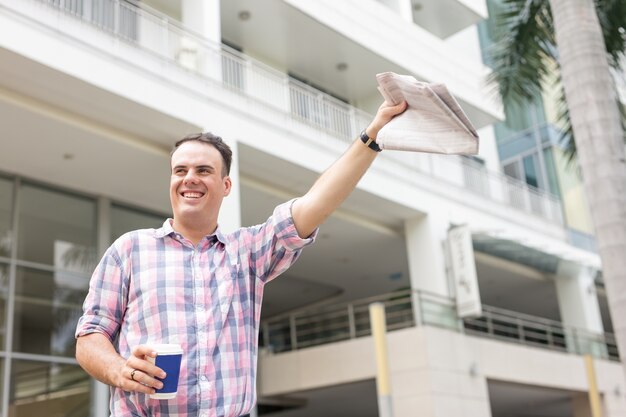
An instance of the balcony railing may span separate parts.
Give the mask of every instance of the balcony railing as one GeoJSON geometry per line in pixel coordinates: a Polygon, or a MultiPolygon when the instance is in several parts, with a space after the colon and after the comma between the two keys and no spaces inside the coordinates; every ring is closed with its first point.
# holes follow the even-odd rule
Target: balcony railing
{"type": "MultiPolygon", "coordinates": [[[[32,0],[16,2],[0,0],[0,4],[25,16],[42,11],[32,5],[47,5],[65,16],[70,16],[114,37],[120,45],[129,45],[185,70],[194,75],[225,88],[252,101],[285,113],[296,120],[322,130],[347,143],[351,142],[362,128],[368,124],[372,116],[348,104],[288,76],[225,45],[219,45],[187,29],[168,16],[133,0],[100,0],[96,2],[81,0],[32,0]]],[[[529,186],[523,182],[466,162],[463,158],[427,154],[389,153],[382,155],[387,171],[409,181],[417,181],[418,172],[473,192],[481,196],[544,218],[561,226],[563,222],[560,200],[548,193],[529,186]]],[[[62,19],[49,19],[39,18],[38,23],[53,27],[56,31],[123,60],[131,61],[147,71],[163,73],[162,67],[143,63],[138,54],[117,50],[96,36],[86,36],[83,25],[73,28],[68,24],[60,23],[62,19]]],[[[186,82],[172,78],[173,82],[186,82]]]]}
{"type": "Polygon", "coordinates": [[[474,335],[531,346],[577,354],[591,354],[596,357],[605,359],[620,360],[614,336],[608,333],[598,334],[567,326],[559,322],[488,306],[483,306],[483,315],[478,318],[459,320],[456,314],[455,302],[449,298],[422,292],[406,290],[341,304],[306,310],[302,310],[271,318],[262,322],[260,343],[270,352],[277,353],[299,349],[371,335],[368,306],[374,302],[382,302],[385,306],[387,329],[391,331],[415,326],[417,316],[419,325],[427,325],[445,328],[474,335]]]}
{"type": "Polygon", "coordinates": [[[80,367],[52,364],[43,362],[38,365],[31,361],[28,369],[19,372],[14,375],[12,396],[11,401],[15,406],[27,405],[37,402],[79,395],[85,397],[75,405],[76,409],[72,409],[67,415],[82,415],[77,410],[81,410],[83,415],[89,410],[89,377],[80,367]]]}
{"type": "Polygon", "coordinates": [[[464,326],[466,333],[480,335],[487,334],[492,338],[528,345],[581,354],[589,353],[599,358],[619,360],[616,342],[614,336],[609,333],[599,334],[576,328],[565,326],[560,322],[533,316],[489,306],[483,306],[483,315],[478,318],[464,320],[464,326]]]}

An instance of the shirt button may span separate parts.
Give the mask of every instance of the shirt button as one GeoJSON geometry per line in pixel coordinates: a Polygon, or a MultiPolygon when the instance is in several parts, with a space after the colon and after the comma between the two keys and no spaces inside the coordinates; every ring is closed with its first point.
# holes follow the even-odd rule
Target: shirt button
{"type": "Polygon", "coordinates": [[[203,311],[204,309],[205,308],[201,305],[197,305],[196,308],[197,311],[203,311]]]}
{"type": "Polygon", "coordinates": [[[204,376],[202,376],[199,378],[203,381],[206,381],[207,379],[207,377],[203,375],[204,376]]]}

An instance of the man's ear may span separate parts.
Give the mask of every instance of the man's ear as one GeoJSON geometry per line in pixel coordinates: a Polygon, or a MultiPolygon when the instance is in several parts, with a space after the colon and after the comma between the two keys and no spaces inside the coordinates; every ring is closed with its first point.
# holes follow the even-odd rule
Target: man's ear
{"type": "Polygon", "coordinates": [[[227,176],[223,178],[224,184],[224,196],[228,196],[230,194],[232,186],[232,182],[230,176],[227,176]]]}

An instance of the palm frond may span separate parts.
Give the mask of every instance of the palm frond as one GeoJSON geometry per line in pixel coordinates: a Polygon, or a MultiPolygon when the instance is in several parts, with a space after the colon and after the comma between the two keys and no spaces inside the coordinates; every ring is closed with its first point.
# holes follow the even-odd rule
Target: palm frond
{"type": "MultiPolygon", "coordinates": [[[[490,48],[489,54],[493,63],[493,71],[488,81],[498,88],[500,96],[505,104],[514,102],[520,104],[528,103],[540,95],[545,84],[556,75],[559,92],[557,99],[557,122],[561,128],[560,143],[564,150],[569,166],[575,160],[576,146],[564,91],[562,86],[552,16],[548,0],[503,0],[502,9],[496,15],[496,32],[493,37],[498,41],[490,48]]],[[[610,65],[618,71],[622,71],[626,49],[626,0],[595,0],[596,11],[601,25],[610,65]]],[[[626,128],[626,108],[618,99],[617,103],[621,114],[622,126],[626,128]]]]}
{"type": "Polygon", "coordinates": [[[551,13],[548,0],[504,0],[501,12],[496,15],[496,36],[497,42],[491,47],[490,54],[494,67],[488,82],[497,84],[500,95],[506,103],[510,100],[520,102],[528,100],[540,93],[542,85],[551,74],[550,70],[556,62],[556,50],[551,13]]]}
{"type": "Polygon", "coordinates": [[[595,4],[598,17],[603,33],[604,40],[610,65],[614,68],[621,70],[622,60],[624,56],[626,48],[626,2],[623,0],[595,0],[595,4]]]}
{"type": "Polygon", "coordinates": [[[559,142],[563,150],[566,157],[568,167],[571,167],[576,159],[576,152],[577,150],[573,132],[573,127],[570,119],[569,110],[565,96],[564,88],[559,73],[558,77],[559,91],[556,100],[557,118],[557,122],[560,129],[559,142]]]}

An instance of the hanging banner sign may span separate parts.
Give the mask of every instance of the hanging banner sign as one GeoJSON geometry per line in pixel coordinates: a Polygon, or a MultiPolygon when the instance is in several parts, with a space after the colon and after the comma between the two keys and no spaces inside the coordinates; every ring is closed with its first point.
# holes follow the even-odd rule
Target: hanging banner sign
{"type": "Polygon", "coordinates": [[[456,292],[456,296],[457,312],[460,318],[471,317],[480,317],[482,314],[482,308],[477,278],[476,266],[473,251],[471,232],[467,225],[462,225],[451,228],[448,232],[448,245],[450,253],[452,271],[456,292]]]}

